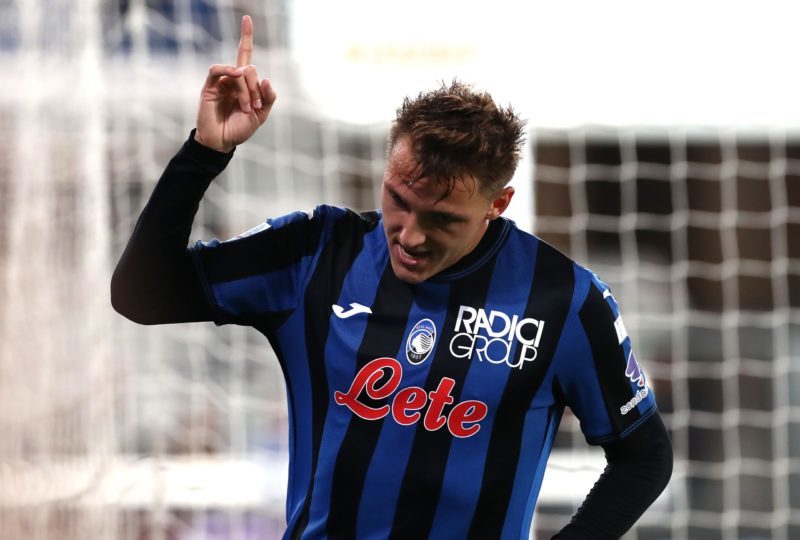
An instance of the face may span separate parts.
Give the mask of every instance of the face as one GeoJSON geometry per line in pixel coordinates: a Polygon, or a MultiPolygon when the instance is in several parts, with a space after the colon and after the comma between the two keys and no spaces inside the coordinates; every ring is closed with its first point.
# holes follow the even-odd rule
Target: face
{"type": "Polygon", "coordinates": [[[419,283],[453,265],[477,246],[488,226],[490,220],[495,219],[507,208],[514,191],[512,187],[506,187],[493,197],[488,197],[480,192],[475,179],[470,176],[456,179],[453,191],[443,199],[447,189],[445,184],[424,176],[415,180],[416,164],[408,138],[400,138],[392,148],[383,181],[381,199],[383,221],[389,249],[391,264],[396,276],[401,280],[410,283],[419,283]]]}

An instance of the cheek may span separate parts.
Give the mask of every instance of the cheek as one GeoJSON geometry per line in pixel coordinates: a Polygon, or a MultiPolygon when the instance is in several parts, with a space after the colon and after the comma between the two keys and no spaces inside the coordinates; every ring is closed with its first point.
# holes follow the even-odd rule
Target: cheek
{"type": "Polygon", "coordinates": [[[458,231],[439,238],[437,244],[442,251],[445,251],[451,254],[455,254],[459,256],[463,255],[462,252],[468,249],[471,243],[471,239],[466,231],[458,231]]]}
{"type": "Polygon", "coordinates": [[[447,234],[437,233],[432,233],[427,235],[427,245],[430,250],[437,254],[445,254],[452,250],[453,243],[459,242],[457,238],[447,234]]]}
{"type": "Polygon", "coordinates": [[[394,232],[400,231],[404,228],[407,218],[407,213],[391,207],[389,208],[384,208],[382,212],[382,217],[385,228],[394,232]]]}
{"type": "Polygon", "coordinates": [[[397,234],[401,230],[402,226],[398,219],[393,219],[391,215],[384,214],[382,220],[383,218],[383,224],[384,230],[388,236],[397,234]]]}
{"type": "Polygon", "coordinates": [[[391,213],[383,213],[383,221],[385,228],[390,229],[395,229],[399,228],[399,220],[391,213]]]}

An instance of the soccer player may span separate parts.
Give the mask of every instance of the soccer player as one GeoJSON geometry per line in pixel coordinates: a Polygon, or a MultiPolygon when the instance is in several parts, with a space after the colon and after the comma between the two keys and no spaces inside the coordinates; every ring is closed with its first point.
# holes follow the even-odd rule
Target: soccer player
{"type": "Polygon", "coordinates": [[[664,489],[671,474],[673,451],[611,291],[596,275],[502,217],[515,192],[509,183],[521,153],[523,124],[510,108],[499,108],[490,97],[456,81],[404,101],[390,130],[388,161],[381,187],[381,210],[361,214],[326,205],[272,219],[232,240],[199,242],[187,248],[193,217],[210,182],[224,169],[236,149],[264,123],[277,97],[272,85],[251,66],[252,21],[243,18],[237,66],[213,65],[202,89],[196,129],[168,165],[140,217],[111,280],[112,303],[117,311],[141,325],[199,321],[253,326],[273,345],[286,380],[291,421],[286,538],[527,539],[547,459],[565,406],[572,408],[589,443],[604,447],[608,465],[570,523],[557,534],[557,538],[619,538],[664,489]]]}

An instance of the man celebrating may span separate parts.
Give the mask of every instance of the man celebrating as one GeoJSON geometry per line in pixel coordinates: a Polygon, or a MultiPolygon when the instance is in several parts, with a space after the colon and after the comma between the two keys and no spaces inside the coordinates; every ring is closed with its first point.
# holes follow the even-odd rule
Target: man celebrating
{"type": "Polygon", "coordinates": [[[511,109],[499,108],[488,95],[456,82],[405,100],[390,131],[388,164],[382,182],[381,211],[362,213],[326,206],[269,220],[235,239],[188,244],[192,221],[205,190],[241,145],[265,122],[277,96],[268,80],[259,80],[252,62],[252,21],[244,17],[237,66],[212,65],[202,90],[196,129],[165,170],[135,228],[112,278],[112,304],[124,316],[143,324],[201,321],[252,326],[269,338],[287,382],[291,425],[286,538],[526,539],[549,452],[565,405],[573,410],[589,443],[603,445],[609,464],[582,506],[556,538],[619,538],[665,488],[672,468],[672,448],[610,290],[598,277],[502,217],[515,192],[509,183],[521,153],[523,124],[511,109]]]}

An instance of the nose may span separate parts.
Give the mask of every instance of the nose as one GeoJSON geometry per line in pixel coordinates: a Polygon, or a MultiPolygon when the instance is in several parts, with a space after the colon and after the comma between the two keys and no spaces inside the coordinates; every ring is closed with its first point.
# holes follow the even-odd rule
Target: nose
{"type": "Polygon", "coordinates": [[[409,215],[402,225],[402,229],[398,237],[399,241],[405,248],[412,249],[422,246],[425,242],[426,238],[425,234],[418,221],[413,215],[409,215]]]}

